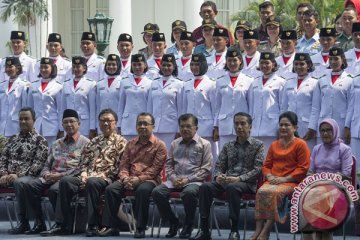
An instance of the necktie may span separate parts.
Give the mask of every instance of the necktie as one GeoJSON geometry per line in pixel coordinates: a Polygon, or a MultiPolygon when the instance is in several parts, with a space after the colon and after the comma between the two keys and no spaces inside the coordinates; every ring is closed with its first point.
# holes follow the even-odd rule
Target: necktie
{"type": "Polygon", "coordinates": [[[216,59],[216,63],[218,63],[219,59],[220,61],[221,55],[215,55],[216,59]]]}
{"type": "Polygon", "coordinates": [[[232,86],[233,88],[237,80],[238,76],[230,76],[230,79],[231,81],[232,86]]]}
{"type": "Polygon", "coordinates": [[[283,56],[283,60],[285,64],[286,65],[290,58],[291,57],[287,57],[283,56]]]}
{"type": "Polygon", "coordinates": [[[42,82],[41,84],[42,92],[44,92],[44,91],[47,86],[49,82],[42,82]]]}
{"type": "Polygon", "coordinates": [[[9,81],[8,88],[8,90],[9,92],[13,84],[13,82],[9,81]]]}
{"type": "Polygon", "coordinates": [[[268,78],[263,77],[262,79],[263,85],[265,85],[268,79],[268,78]]]}
{"type": "Polygon", "coordinates": [[[167,81],[168,80],[163,80],[163,87],[164,87],[167,81]]]}
{"type": "Polygon", "coordinates": [[[360,57],[360,51],[355,51],[356,57],[358,60],[360,57]]]}
{"type": "Polygon", "coordinates": [[[333,75],[332,73],[331,78],[332,84],[334,84],[337,80],[339,77],[339,75],[333,75]]]}
{"type": "Polygon", "coordinates": [[[129,60],[123,60],[122,63],[123,67],[125,67],[128,61],[129,60]]]}
{"type": "Polygon", "coordinates": [[[186,64],[190,59],[191,58],[185,59],[181,58],[182,66],[186,65],[186,64]]]}
{"type": "Polygon", "coordinates": [[[77,81],[74,80],[74,89],[75,89],[80,81],[81,80],[77,81]]]}
{"type": "Polygon", "coordinates": [[[304,79],[298,79],[297,88],[299,88],[302,83],[304,79]]]}
{"type": "Polygon", "coordinates": [[[142,78],[135,78],[136,85],[139,85],[140,81],[141,83],[142,78]]]}
{"type": "Polygon", "coordinates": [[[110,87],[113,82],[115,78],[116,77],[109,77],[108,80],[108,85],[109,89],[110,87]]]}
{"type": "Polygon", "coordinates": [[[194,88],[195,90],[200,83],[202,79],[195,79],[194,84],[194,88]]]}
{"type": "Polygon", "coordinates": [[[248,65],[249,65],[252,59],[252,57],[245,57],[246,63],[248,65]]]}
{"type": "Polygon", "coordinates": [[[160,68],[161,58],[157,59],[154,58],[155,61],[158,67],[160,68]]]}
{"type": "Polygon", "coordinates": [[[324,63],[327,63],[329,58],[329,56],[327,55],[322,55],[322,56],[324,63]]]}

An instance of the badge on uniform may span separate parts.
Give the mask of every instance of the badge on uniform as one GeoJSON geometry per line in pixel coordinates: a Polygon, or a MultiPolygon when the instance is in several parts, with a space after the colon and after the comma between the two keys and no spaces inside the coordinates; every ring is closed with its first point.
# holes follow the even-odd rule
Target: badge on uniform
{"type": "Polygon", "coordinates": [[[286,34],[286,35],[288,38],[291,34],[291,32],[287,31],[286,34]]]}
{"type": "Polygon", "coordinates": [[[172,61],[172,57],[170,55],[167,59],[169,62],[172,61]]]}
{"type": "Polygon", "coordinates": [[[175,23],[176,25],[180,25],[180,21],[178,19],[175,23]]]}
{"type": "Polygon", "coordinates": [[[194,58],[195,61],[198,61],[199,59],[198,55],[197,57],[196,55],[194,58]]]}
{"type": "Polygon", "coordinates": [[[306,58],[302,55],[300,55],[299,58],[300,60],[304,60],[306,58]]]}
{"type": "Polygon", "coordinates": [[[265,54],[264,57],[266,59],[267,59],[271,56],[269,54],[265,54]]]}
{"type": "Polygon", "coordinates": [[[329,35],[331,33],[332,29],[328,28],[327,30],[326,28],[326,31],[329,35]]]}
{"type": "Polygon", "coordinates": [[[49,63],[50,61],[50,60],[46,58],[45,60],[44,58],[45,63],[49,63]]]}
{"type": "Polygon", "coordinates": [[[91,39],[92,39],[92,34],[88,34],[88,38],[91,39]]]}
{"type": "Polygon", "coordinates": [[[56,39],[60,39],[60,35],[56,34],[55,37],[56,35],[56,39]]]}
{"type": "Polygon", "coordinates": [[[232,53],[232,54],[234,57],[237,56],[237,52],[235,51],[233,52],[232,53]]]}
{"type": "Polygon", "coordinates": [[[254,32],[253,31],[249,31],[249,35],[252,36],[254,35],[254,32]]]}
{"type": "Polygon", "coordinates": [[[8,64],[6,65],[11,65],[12,61],[10,60],[9,59],[6,63],[8,64]]]}
{"type": "Polygon", "coordinates": [[[18,32],[18,36],[21,37],[22,37],[22,32],[18,32]]]}
{"type": "Polygon", "coordinates": [[[80,63],[80,59],[75,59],[75,63],[78,63],[76,64],[80,63]]]}
{"type": "Polygon", "coordinates": [[[337,54],[337,50],[333,50],[332,53],[335,57],[337,54]]]}
{"type": "Polygon", "coordinates": [[[114,55],[112,55],[112,59],[115,60],[116,60],[116,56],[114,55]]]}

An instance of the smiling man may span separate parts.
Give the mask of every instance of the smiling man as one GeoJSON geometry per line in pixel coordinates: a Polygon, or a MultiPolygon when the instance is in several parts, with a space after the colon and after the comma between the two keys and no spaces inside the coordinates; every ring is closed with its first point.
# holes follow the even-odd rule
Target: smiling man
{"type": "Polygon", "coordinates": [[[123,33],[119,35],[118,39],[117,48],[120,55],[121,65],[121,77],[125,77],[130,74],[131,64],[131,56],[133,48],[134,48],[132,36],[131,35],[126,33],[123,33]]]}
{"type": "Polygon", "coordinates": [[[163,219],[170,221],[170,228],[166,238],[171,238],[177,235],[177,232],[180,226],[179,221],[172,210],[169,201],[169,196],[172,191],[181,191],[180,196],[184,205],[185,215],[184,226],[178,238],[185,239],[190,238],[193,228],[193,224],[195,217],[197,202],[197,198],[200,185],[205,182],[211,171],[212,156],[211,145],[209,141],[200,137],[197,133],[198,118],[191,114],[184,114],[179,117],[178,122],[181,137],[176,139],[172,142],[165,166],[165,173],[168,180],[161,185],[155,188],[152,193],[153,198],[163,219]]]}
{"type": "Polygon", "coordinates": [[[201,184],[199,192],[199,209],[201,220],[200,230],[195,237],[189,239],[196,240],[207,240],[211,239],[211,234],[209,230],[209,218],[210,210],[214,197],[221,193],[226,192],[229,203],[229,216],[231,224],[231,230],[228,240],[240,240],[238,229],[241,193],[255,193],[258,179],[261,172],[262,163],[264,158],[264,146],[262,142],[250,136],[252,124],[252,119],[250,115],[243,112],[235,113],[233,122],[237,137],[237,139],[224,145],[216,164],[213,182],[201,184]]]}

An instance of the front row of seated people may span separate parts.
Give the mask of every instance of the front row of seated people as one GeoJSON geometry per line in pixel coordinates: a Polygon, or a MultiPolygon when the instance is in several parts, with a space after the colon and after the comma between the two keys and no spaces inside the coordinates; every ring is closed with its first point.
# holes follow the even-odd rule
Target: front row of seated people
{"type": "Polygon", "coordinates": [[[265,158],[264,143],[250,136],[252,124],[251,116],[242,112],[236,114],[233,121],[237,139],[225,144],[216,163],[214,175],[211,176],[212,158],[211,143],[197,134],[198,120],[193,114],[183,114],[178,120],[180,137],[174,140],[167,154],[165,143],[153,135],[155,120],[151,113],[142,113],[137,116],[136,127],[138,136],[128,141],[117,133],[117,114],[110,109],[105,109],[98,115],[99,127],[103,134],[90,140],[79,133],[80,123],[78,113],[71,109],[66,109],[63,114],[63,127],[66,133],[65,137],[58,139],[48,151],[46,139],[34,130],[35,112],[30,108],[22,108],[19,114],[20,133],[9,139],[0,158],[0,187],[14,187],[19,207],[19,225],[9,231],[14,234],[40,234],[44,236],[65,235],[70,234],[73,226],[73,215],[71,204],[76,194],[82,191],[86,198],[88,216],[86,236],[111,236],[118,235],[119,220],[117,215],[123,193],[127,190],[134,191],[135,200],[134,209],[136,221],[135,238],[144,238],[148,217],[151,196],[157,206],[162,220],[169,221],[170,226],[167,238],[176,236],[181,226],[180,221],[184,222],[179,237],[196,240],[211,239],[209,228],[209,216],[213,198],[225,193],[229,206],[229,217],[231,224],[229,239],[240,239],[238,229],[240,205],[240,196],[244,193],[256,194],[256,230],[250,239],[268,239],[272,227],[275,221],[282,223],[286,222],[286,215],[279,213],[282,200],[293,192],[294,188],[307,174],[325,171],[339,173],[344,176],[350,177],[352,165],[351,149],[339,139],[339,128],[335,120],[325,119],[320,125],[319,130],[323,143],[315,146],[310,161],[310,152],[305,141],[297,137],[297,115],[292,112],[283,112],[279,118],[279,138],[272,143],[265,158]],[[47,231],[41,209],[41,198],[46,190],[55,213],[55,225],[47,231]],[[185,219],[178,219],[169,205],[169,196],[172,191],[181,191],[180,196],[184,204],[185,219]],[[199,201],[200,229],[195,236],[191,238],[194,222],[197,203],[199,201]],[[106,195],[102,217],[99,211],[100,199],[102,194],[106,195]],[[256,192],[261,172],[266,181],[256,192]],[[29,224],[30,215],[36,218],[32,229],[29,224]],[[164,168],[166,179],[161,179],[161,172],[164,168]]]}

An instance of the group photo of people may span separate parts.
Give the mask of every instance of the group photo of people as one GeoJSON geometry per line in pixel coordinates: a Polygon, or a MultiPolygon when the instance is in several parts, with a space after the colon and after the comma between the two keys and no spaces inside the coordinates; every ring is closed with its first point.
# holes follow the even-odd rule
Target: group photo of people
{"type": "MultiPolygon", "coordinates": [[[[155,211],[168,231],[163,237],[197,240],[209,240],[217,237],[212,234],[214,200],[221,198],[227,203],[229,225],[228,240],[240,240],[243,227],[240,215],[245,194],[253,196],[254,208],[252,232],[246,239],[255,240],[268,240],[276,224],[288,224],[290,201],[294,189],[308,176],[318,173],[333,173],[352,183],[353,189],[360,191],[360,128],[360,11],[360,0],[345,0],[343,9],[330,26],[321,26],[318,9],[306,0],[293,8],[297,21],[295,29],[284,28],[272,2],[266,0],[258,5],[259,24],[243,19],[238,20],[233,30],[216,22],[217,6],[213,1],[203,1],[199,11],[203,23],[195,29],[188,29],[186,21],[178,19],[168,24],[172,35],[167,37],[157,23],[145,23],[140,36],[118,32],[117,51],[104,57],[97,54],[97,35],[89,31],[83,32],[79,44],[82,55],[66,57],[61,33],[48,33],[46,49],[49,55],[37,60],[26,54],[27,40],[25,31],[1,32],[9,35],[12,54],[1,59],[0,70],[0,189],[12,189],[16,200],[18,224],[7,231],[12,235],[39,235],[44,237],[73,235],[76,223],[74,201],[80,197],[85,198],[86,224],[85,236],[118,236],[123,219],[119,219],[119,211],[130,217],[129,224],[134,226],[133,238],[145,238],[155,211]],[[44,195],[49,199],[54,215],[52,228],[46,225],[42,202],[44,195]],[[141,38],[146,46],[135,53],[133,38],[141,38]],[[181,203],[182,215],[173,207],[174,192],[181,203]],[[123,200],[129,196],[132,204],[125,209],[123,200]]],[[[335,228],[318,228],[307,218],[308,224],[298,232],[304,240],[334,239],[335,228]]],[[[349,200],[352,210],[348,217],[355,218],[355,226],[351,226],[360,237],[360,202],[355,208],[349,200]]],[[[345,188],[335,184],[340,192],[346,192],[345,188]]],[[[345,221],[336,226],[340,230],[345,221]]],[[[329,199],[329,212],[333,205],[329,199]]]]}

